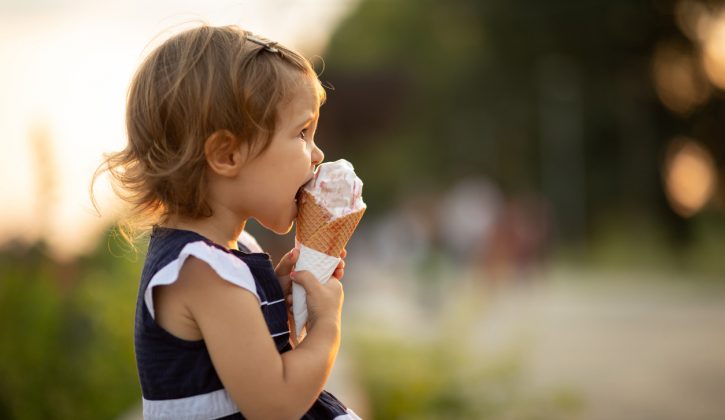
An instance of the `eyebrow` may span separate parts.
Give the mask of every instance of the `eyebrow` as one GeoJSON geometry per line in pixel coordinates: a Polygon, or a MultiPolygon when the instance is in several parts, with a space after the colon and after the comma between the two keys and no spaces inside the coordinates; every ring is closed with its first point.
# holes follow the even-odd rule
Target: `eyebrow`
{"type": "Polygon", "coordinates": [[[302,122],[299,123],[294,127],[298,128],[302,128],[303,127],[312,121],[313,121],[317,118],[317,114],[315,113],[310,113],[302,122]]]}

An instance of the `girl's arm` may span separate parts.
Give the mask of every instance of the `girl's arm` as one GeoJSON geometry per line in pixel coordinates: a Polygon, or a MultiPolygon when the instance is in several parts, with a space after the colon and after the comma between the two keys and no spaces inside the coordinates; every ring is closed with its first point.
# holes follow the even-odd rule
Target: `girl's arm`
{"type": "Polygon", "coordinates": [[[178,295],[201,331],[215,368],[227,391],[245,416],[250,419],[299,418],[310,408],[323,388],[333,366],[340,345],[340,314],[343,297],[340,281],[329,281],[323,286],[308,272],[298,272],[295,279],[307,289],[310,315],[309,332],[305,340],[293,350],[279,355],[259,307],[258,299],[250,292],[224,280],[205,262],[192,257],[185,262],[178,279],[171,287],[178,286],[178,295]]]}

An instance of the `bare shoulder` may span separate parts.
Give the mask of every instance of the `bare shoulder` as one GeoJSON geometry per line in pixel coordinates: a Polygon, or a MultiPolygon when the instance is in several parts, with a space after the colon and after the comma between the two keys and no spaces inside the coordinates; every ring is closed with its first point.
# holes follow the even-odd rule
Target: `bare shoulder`
{"type": "Polygon", "coordinates": [[[256,296],[249,291],[227,281],[222,278],[204,261],[193,256],[189,256],[184,262],[175,282],[169,285],[158,286],[153,288],[153,298],[156,316],[156,322],[170,333],[180,338],[192,341],[205,338],[199,322],[207,314],[215,314],[214,308],[228,299],[235,301],[235,306],[246,307],[251,311],[259,311],[256,296]]]}
{"type": "Polygon", "coordinates": [[[216,313],[222,308],[221,314],[225,314],[224,307],[218,309],[218,305],[230,304],[234,307],[242,306],[254,312],[259,312],[259,306],[257,297],[253,292],[224,279],[206,262],[191,255],[185,261],[180,271],[177,281],[173,284],[178,290],[180,300],[193,316],[194,312],[202,318],[208,313],[216,313]]]}

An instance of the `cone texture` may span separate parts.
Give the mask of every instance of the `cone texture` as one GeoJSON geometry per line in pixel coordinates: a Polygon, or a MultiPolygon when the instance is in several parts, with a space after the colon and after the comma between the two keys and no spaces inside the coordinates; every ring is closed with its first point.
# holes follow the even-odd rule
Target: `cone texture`
{"type": "Polygon", "coordinates": [[[355,230],[365,211],[365,208],[336,219],[332,219],[332,214],[317,203],[313,195],[304,189],[298,202],[298,213],[296,225],[296,238],[298,242],[310,248],[331,256],[339,256],[355,230]]]}

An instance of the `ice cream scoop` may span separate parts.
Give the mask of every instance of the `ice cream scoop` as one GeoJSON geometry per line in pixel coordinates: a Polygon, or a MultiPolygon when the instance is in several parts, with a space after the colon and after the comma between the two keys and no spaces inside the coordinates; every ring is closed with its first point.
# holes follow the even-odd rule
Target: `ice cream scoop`
{"type": "Polygon", "coordinates": [[[319,165],[313,178],[302,188],[314,197],[318,204],[328,210],[334,219],[359,210],[365,207],[362,197],[362,181],[356,176],[352,164],[346,160],[342,159],[337,161],[319,165]]]}

